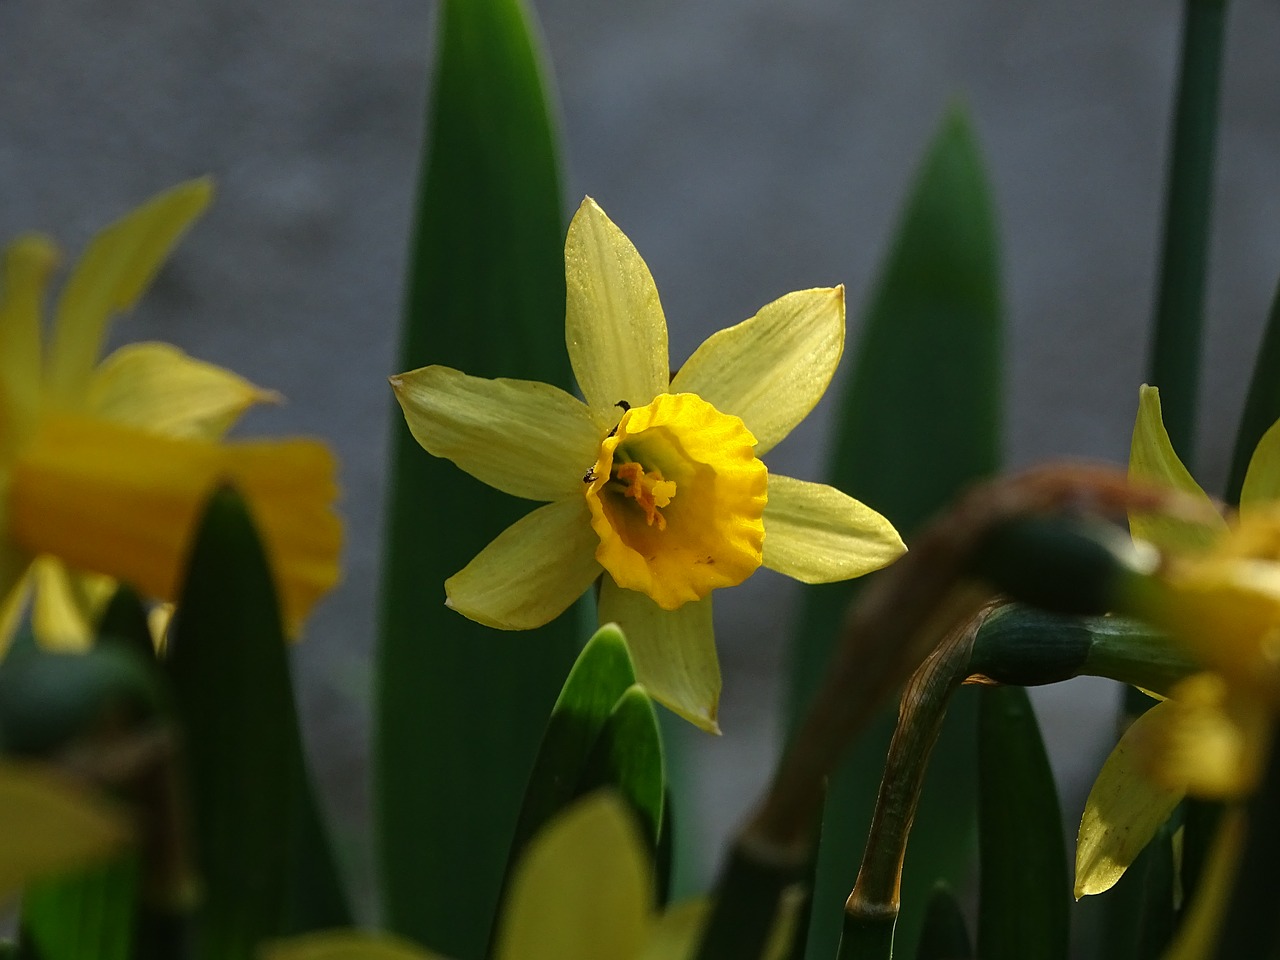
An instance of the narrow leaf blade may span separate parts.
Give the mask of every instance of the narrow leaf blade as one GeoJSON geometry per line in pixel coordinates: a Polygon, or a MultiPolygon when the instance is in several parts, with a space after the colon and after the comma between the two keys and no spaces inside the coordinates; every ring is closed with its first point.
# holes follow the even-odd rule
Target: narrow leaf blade
{"type": "Polygon", "coordinates": [[[980,816],[981,873],[978,954],[985,960],[1067,960],[1068,950],[1070,889],[1057,793],[1034,713],[1024,688],[1003,685],[982,690],[979,710],[980,816]]]}
{"type": "MultiPolygon", "coordinates": [[[[483,954],[525,785],[545,721],[581,640],[573,613],[528,635],[502,635],[467,621],[443,605],[443,583],[529,507],[483,486],[446,462],[434,460],[415,443],[397,410],[395,414],[377,673],[375,795],[386,920],[392,929],[464,960],[483,954]]],[[[447,0],[442,4],[436,75],[409,276],[399,361],[401,371],[439,362],[478,376],[532,379],[567,387],[571,378],[564,343],[564,238],[557,153],[537,46],[524,0],[447,0]]]]}

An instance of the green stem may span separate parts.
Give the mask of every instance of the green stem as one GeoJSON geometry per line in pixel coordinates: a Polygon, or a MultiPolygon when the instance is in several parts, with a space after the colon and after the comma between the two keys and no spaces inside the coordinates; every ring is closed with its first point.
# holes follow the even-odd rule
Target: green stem
{"type": "Polygon", "coordinates": [[[1172,442],[1189,465],[1194,459],[1194,419],[1199,379],[1199,368],[1220,84],[1227,0],[1187,0],[1167,186],[1163,240],[1149,372],[1151,381],[1161,389],[1164,421],[1172,442]]]}

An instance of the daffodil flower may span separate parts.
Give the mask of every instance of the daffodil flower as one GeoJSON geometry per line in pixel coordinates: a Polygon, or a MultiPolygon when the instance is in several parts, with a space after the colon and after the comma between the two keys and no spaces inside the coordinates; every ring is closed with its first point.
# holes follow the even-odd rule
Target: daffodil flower
{"type": "Polygon", "coordinates": [[[765,306],[751,319],[712,335],[671,377],[664,315],[650,271],[628,239],[588,197],[572,219],[566,242],[566,343],[583,401],[547,383],[473,377],[443,366],[428,366],[391,378],[412,434],[429,453],[449,459],[483,482],[518,497],[546,502],[502,533],[444,586],[448,605],[472,620],[500,629],[534,629],[559,615],[598,578],[600,621],[621,623],[631,644],[638,678],[660,702],[705,729],[715,730],[720,679],[712,628],[711,591],[741,583],[762,565],[811,584],[852,578],[891,563],[905,547],[884,517],[832,487],[769,474],[760,459],[803,419],[823,395],[842,353],[845,325],[842,287],[794,292],[765,306]]]}
{"type": "Polygon", "coordinates": [[[331,507],[336,494],[333,459],[325,447],[312,441],[221,443],[216,442],[248,406],[275,397],[232,373],[193,359],[165,343],[140,343],[120,348],[98,363],[112,316],[134,306],[176,243],[210,201],[212,184],[198,179],[161,193],[96,236],[62,287],[48,331],[41,322],[49,283],[59,257],[51,240],[28,234],[9,245],[0,264],[0,653],[34,584],[33,626],[44,643],[83,644],[118,579],[159,600],[174,600],[190,538],[203,503],[219,482],[234,483],[251,506],[272,561],[287,627],[294,633],[313,603],[337,581],[341,526],[331,507]]]}
{"type": "MultiPolygon", "coordinates": [[[[1187,678],[1128,728],[1103,766],[1086,803],[1077,849],[1076,896],[1099,893],[1113,885],[1185,795],[1230,800],[1246,796],[1255,786],[1269,743],[1272,720],[1280,706],[1280,676],[1273,648],[1280,633],[1280,422],[1263,435],[1252,456],[1242,490],[1239,519],[1229,525],[1177,457],[1161,421],[1158,391],[1143,386],[1131,452],[1130,473],[1135,479],[1181,491],[1185,504],[1200,504],[1200,510],[1170,515],[1136,515],[1129,518],[1133,535],[1158,546],[1166,559],[1156,577],[1136,582],[1129,601],[1131,609],[1166,630],[1206,665],[1207,672],[1187,678]]],[[[1230,877],[1230,866],[1239,843],[1239,826],[1228,821],[1222,832],[1191,921],[1185,925],[1169,957],[1193,957],[1212,938],[1230,877]]]]}
{"type": "MultiPolygon", "coordinates": [[[[709,903],[704,899],[688,900],[658,915],[653,906],[651,868],[628,811],[621,800],[607,791],[592,794],[571,806],[536,837],[518,866],[499,923],[494,960],[691,960],[709,915],[709,903]]],[[[262,960],[446,960],[440,955],[388,935],[350,931],[326,931],[269,943],[261,949],[262,960]]],[[[762,960],[780,960],[788,954],[796,916],[796,901],[788,899],[762,954],[762,960]]]]}

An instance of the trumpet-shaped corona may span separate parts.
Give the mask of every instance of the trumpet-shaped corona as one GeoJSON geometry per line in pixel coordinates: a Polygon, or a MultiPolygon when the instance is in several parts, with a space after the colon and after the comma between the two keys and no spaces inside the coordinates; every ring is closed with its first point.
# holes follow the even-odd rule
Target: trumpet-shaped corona
{"type": "Polygon", "coordinates": [[[625,411],[615,431],[604,439],[586,491],[592,526],[600,540],[595,557],[619,586],[646,594],[665,610],[675,610],[687,602],[704,598],[715,588],[738,585],[763,562],[764,510],[767,500],[767,469],[754,453],[756,441],[739,418],[720,413],[710,403],[692,394],[661,394],[647,405],[625,411]]]}

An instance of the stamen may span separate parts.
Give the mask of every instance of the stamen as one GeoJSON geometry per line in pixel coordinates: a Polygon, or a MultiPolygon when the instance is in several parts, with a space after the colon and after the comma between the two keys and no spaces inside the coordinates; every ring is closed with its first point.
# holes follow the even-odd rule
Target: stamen
{"type": "Polygon", "coordinates": [[[669,505],[676,492],[676,482],[664,480],[659,470],[645,472],[642,465],[637,462],[626,462],[617,465],[613,472],[613,479],[627,483],[624,495],[633,499],[645,511],[647,525],[652,526],[657,525],[659,532],[666,529],[666,520],[658,510],[669,505]]]}

